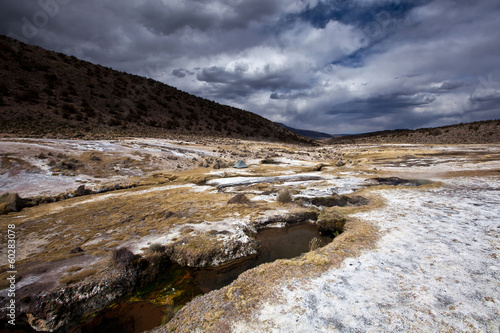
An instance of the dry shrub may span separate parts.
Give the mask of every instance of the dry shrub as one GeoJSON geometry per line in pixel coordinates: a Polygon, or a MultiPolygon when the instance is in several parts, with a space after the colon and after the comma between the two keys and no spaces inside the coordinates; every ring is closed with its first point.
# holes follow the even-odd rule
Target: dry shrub
{"type": "Polygon", "coordinates": [[[292,197],[289,190],[285,188],[286,189],[283,189],[278,192],[277,201],[281,203],[287,203],[292,202],[292,197]]]}
{"type": "Polygon", "coordinates": [[[321,239],[317,237],[313,237],[309,243],[309,250],[312,251],[313,251],[321,247],[321,243],[322,243],[321,239]]]}

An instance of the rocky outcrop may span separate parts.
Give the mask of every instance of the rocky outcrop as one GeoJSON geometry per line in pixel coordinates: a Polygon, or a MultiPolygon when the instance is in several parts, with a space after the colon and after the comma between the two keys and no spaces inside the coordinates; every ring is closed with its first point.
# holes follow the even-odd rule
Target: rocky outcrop
{"type": "MultiPolygon", "coordinates": [[[[65,332],[76,326],[79,319],[83,316],[100,310],[117,299],[146,285],[151,283],[170,266],[171,262],[167,255],[163,253],[150,255],[146,257],[136,255],[124,265],[117,265],[111,260],[111,265],[104,265],[107,267],[99,273],[80,282],[64,287],[58,286],[46,291],[39,292],[34,295],[30,292],[31,284],[15,292],[19,299],[17,311],[18,316],[25,313],[31,325],[48,330],[59,332],[65,332]]],[[[0,301],[0,316],[5,317],[5,302],[9,300],[3,297],[0,301]]]]}

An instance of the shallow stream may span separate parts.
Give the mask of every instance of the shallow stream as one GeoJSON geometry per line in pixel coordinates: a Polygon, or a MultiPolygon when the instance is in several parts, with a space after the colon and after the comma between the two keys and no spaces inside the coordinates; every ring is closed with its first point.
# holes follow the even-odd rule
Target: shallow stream
{"type": "Polygon", "coordinates": [[[217,267],[197,268],[181,267],[176,264],[172,265],[160,280],[125,301],[114,304],[76,328],[73,332],[102,332],[137,333],[152,329],[169,321],[178,309],[197,296],[230,284],[243,272],[264,263],[280,259],[296,257],[309,251],[309,242],[316,237],[321,240],[320,247],[332,241],[331,237],[321,235],[318,231],[317,226],[309,223],[299,223],[282,228],[271,228],[262,230],[254,237],[259,241],[261,248],[258,255],[245,258],[217,267]]]}

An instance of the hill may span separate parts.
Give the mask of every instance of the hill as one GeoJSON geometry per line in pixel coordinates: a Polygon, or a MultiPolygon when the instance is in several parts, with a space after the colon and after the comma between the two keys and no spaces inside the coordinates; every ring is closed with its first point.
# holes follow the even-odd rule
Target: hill
{"type": "Polygon", "coordinates": [[[424,128],[413,130],[402,129],[398,130],[391,130],[354,135],[341,136],[325,140],[324,143],[329,144],[344,144],[377,143],[397,143],[420,144],[471,144],[500,143],[500,120],[490,120],[468,123],[463,123],[433,128],[424,128]]]}
{"type": "Polygon", "coordinates": [[[81,60],[74,57],[18,42],[5,36],[0,36],[0,132],[26,136],[77,138],[152,137],[160,137],[164,138],[186,136],[224,137],[302,143],[312,143],[309,139],[299,136],[256,114],[201,98],[195,96],[154,80],[122,72],[81,60]]]}
{"type": "Polygon", "coordinates": [[[307,137],[314,140],[321,140],[326,139],[334,137],[333,136],[329,134],[321,132],[309,130],[299,129],[293,128],[281,123],[276,123],[279,125],[287,129],[296,134],[307,137]]]}

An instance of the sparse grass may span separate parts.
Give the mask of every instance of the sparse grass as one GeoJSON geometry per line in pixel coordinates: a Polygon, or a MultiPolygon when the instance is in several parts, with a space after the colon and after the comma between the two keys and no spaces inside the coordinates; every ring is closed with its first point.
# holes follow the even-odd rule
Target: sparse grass
{"type": "Polygon", "coordinates": [[[72,267],[67,270],[66,269],[66,273],[72,273],[80,270],[84,268],[79,266],[78,266],[74,266],[72,267]]]}
{"type": "Polygon", "coordinates": [[[76,274],[66,276],[62,277],[59,281],[61,284],[68,285],[80,282],[81,281],[87,277],[94,275],[97,271],[94,269],[89,269],[76,274]]]}
{"type": "Polygon", "coordinates": [[[316,237],[313,237],[309,243],[309,251],[314,251],[319,248],[321,247],[322,242],[320,238],[316,237]]]}

